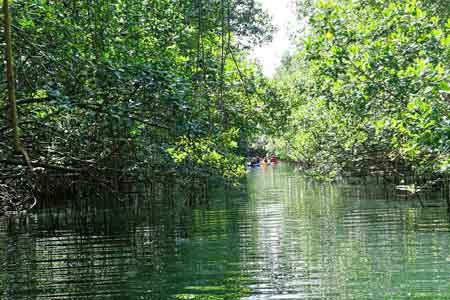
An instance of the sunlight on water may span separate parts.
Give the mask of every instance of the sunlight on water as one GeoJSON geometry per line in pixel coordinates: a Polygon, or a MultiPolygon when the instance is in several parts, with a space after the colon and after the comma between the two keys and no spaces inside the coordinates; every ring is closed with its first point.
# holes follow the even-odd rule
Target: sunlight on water
{"type": "MultiPolygon", "coordinates": [[[[180,207],[170,209],[165,203],[132,212],[124,210],[102,210],[80,219],[80,212],[69,210],[54,210],[38,212],[29,219],[27,224],[18,224],[13,220],[3,219],[0,223],[0,299],[233,299],[261,300],[270,299],[450,299],[450,250],[449,219],[445,207],[420,208],[414,200],[386,199],[383,188],[375,186],[363,187],[320,184],[300,178],[287,164],[249,171],[247,192],[215,192],[208,206],[192,209],[180,207]]],[[[434,204],[445,204],[438,198],[433,198],[434,204]]]]}

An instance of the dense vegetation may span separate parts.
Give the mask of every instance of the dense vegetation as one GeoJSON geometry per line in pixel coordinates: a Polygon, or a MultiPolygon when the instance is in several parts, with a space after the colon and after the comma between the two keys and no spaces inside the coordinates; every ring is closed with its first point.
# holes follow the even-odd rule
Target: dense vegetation
{"type": "Polygon", "coordinates": [[[200,0],[180,1],[97,0],[69,1],[31,0],[3,1],[2,30],[6,60],[1,62],[2,72],[0,110],[7,117],[0,120],[0,197],[9,201],[13,198],[34,198],[35,192],[44,193],[71,188],[78,183],[91,182],[116,190],[126,180],[163,181],[175,177],[190,183],[216,177],[232,181],[244,174],[244,159],[250,144],[258,145],[264,135],[271,141],[265,149],[301,163],[308,172],[323,179],[341,175],[382,175],[397,178],[428,174],[432,178],[442,178],[450,170],[450,67],[450,6],[447,1],[297,0],[299,17],[307,19],[306,31],[301,33],[294,54],[286,56],[272,83],[263,76],[259,67],[248,59],[247,50],[270,39],[273,30],[269,17],[254,0],[200,0]]]}
{"type": "MultiPolygon", "coordinates": [[[[20,184],[27,178],[27,190],[49,176],[71,176],[73,183],[80,180],[109,182],[111,178],[131,177],[146,180],[153,180],[176,173],[179,178],[205,178],[213,175],[233,180],[243,174],[244,166],[242,157],[246,150],[246,141],[256,134],[263,115],[266,122],[271,115],[276,116],[272,103],[276,100],[260,70],[246,58],[246,52],[251,46],[270,39],[272,31],[268,15],[252,0],[195,0],[185,1],[149,0],[94,0],[73,1],[27,0],[11,1],[3,0],[4,5],[11,11],[12,53],[15,71],[12,87],[16,87],[18,127],[14,121],[13,105],[7,96],[8,91],[6,73],[2,73],[0,84],[0,111],[9,118],[2,118],[0,126],[0,173],[3,189],[20,184]]],[[[1,17],[3,31],[8,27],[4,12],[1,17]]],[[[52,190],[58,180],[52,178],[52,190]]],[[[2,59],[0,67],[5,70],[2,59]]]]}
{"type": "Polygon", "coordinates": [[[294,55],[286,57],[276,77],[276,82],[283,101],[292,108],[293,112],[288,131],[276,137],[271,148],[300,163],[315,176],[328,177],[350,174],[364,175],[379,174],[401,178],[406,175],[415,177],[427,174],[428,178],[441,178],[448,173],[450,165],[450,65],[450,5],[448,1],[401,1],[397,0],[383,1],[371,0],[345,1],[306,1],[316,5],[308,10],[302,9],[301,13],[308,15],[308,34],[299,42],[300,48],[294,55]]]}

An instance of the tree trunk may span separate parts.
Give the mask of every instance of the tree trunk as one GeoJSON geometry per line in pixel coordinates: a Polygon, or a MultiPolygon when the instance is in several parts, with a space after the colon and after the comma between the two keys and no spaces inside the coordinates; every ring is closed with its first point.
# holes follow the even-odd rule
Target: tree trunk
{"type": "Polygon", "coordinates": [[[7,82],[8,92],[8,99],[10,111],[11,127],[13,134],[13,140],[12,140],[15,151],[22,154],[31,172],[32,171],[32,167],[27,153],[21,144],[18,123],[16,92],[14,65],[13,55],[12,48],[11,25],[11,17],[9,9],[9,0],[3,0],[4,29],[5,49],[6,71],[7,82]]]}
{"type": "Polygon", "coordinates": [[[17,121],[16,89],[15,85],[14,66],[12,51],[11,24],[11,18],[9,10],[8,0],[3,0],[4,29],[5,49],[6,71],[7,82],[8,90],[8,97],[10,112],[10,116],[11,128],[13,131],[13,139],[14,149],[18,152],[20,152],[21,145],[20,144],[20,136],[17,121]]]}

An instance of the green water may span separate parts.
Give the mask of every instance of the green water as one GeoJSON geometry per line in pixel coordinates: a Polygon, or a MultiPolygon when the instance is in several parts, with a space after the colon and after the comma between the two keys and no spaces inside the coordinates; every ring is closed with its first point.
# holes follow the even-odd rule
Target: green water
{"type": "MultiPolygon", "coordinates": [[[[287,164],[249,171],[246,191],[234,192],[218,192],[205,204],[193,209],[170,204],[166,201],[152,201],[153,205],[136,205],[128,209],[109,209],[87,208],[82,212],[72,209],[54,209],[37,212],[21,223],[14,218],[0,219],[0,299],[209,299],[428,299],[450,299],[450,224],[445,207],[421,208],[415,200],[389,200],[382,187],[372,186],[363,187],[319,184],[301,178],[287,164]]],[[[443,199],[437,197],[428,199],[427,204],[444,205],[443,199]]]]}

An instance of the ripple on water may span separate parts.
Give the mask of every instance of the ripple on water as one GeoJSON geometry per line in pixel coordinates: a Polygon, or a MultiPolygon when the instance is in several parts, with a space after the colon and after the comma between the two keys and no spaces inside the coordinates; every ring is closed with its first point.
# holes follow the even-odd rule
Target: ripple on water
{"type": "Polygon", "coordinates": [[[449,219],[444,208],[420,208],[415,201],[393,200],[367,194],[364,189],[346,186],[321,185],[299,178],[286,164],[265,169],[251,170],[248,176],[248,194],[230,195],[226,197],[219,193],[212,195],[209,206],[195,209],[181,208],[173,211],[163,203],[131,213],[108,210],[82,219],[79,212],[38,213],[30,220],[31,226],[22,229],[6,220],[0,221],[0,299],[197,299],[201,300],[236,299],[258,300],[263,299],[401,299],[450,299],[450,256],[449,219]]]}

